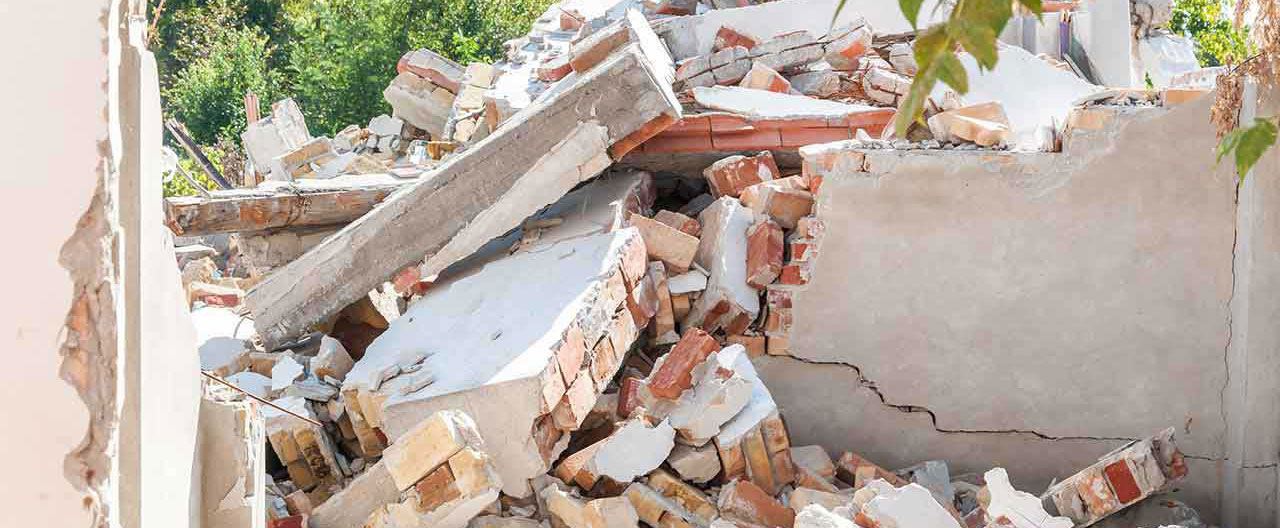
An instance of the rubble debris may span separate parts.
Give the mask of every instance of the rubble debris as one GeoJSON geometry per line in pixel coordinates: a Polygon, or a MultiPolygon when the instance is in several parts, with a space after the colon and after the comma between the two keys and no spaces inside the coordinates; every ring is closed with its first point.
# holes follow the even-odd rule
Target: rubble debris
{"type": "Polygon", "coordinates": [[[1138,501],[1165,490],[1187,474],[1186,463],[1173,438],[1174,431],[1171,427],[1156,435],[1127,445],[1101,458],[1097,463],[1050,487],[1042,496],[1046,503],[1054,505],[1057,514],[1069,518],[1078,526],[1088,526],[1138,501]]]}
{"type": "Polygon", "coordinates": [[[935,139],[954,142],[971,141],[983,147],[989,147],[1006,143],[1009,137],[1009,129],[1008,118],[1005,114],[1002,106],[997,101],[983,104],[949,110],[938,113],[928,119],[928,125],[935,139]]]}
{"type": "Polygon", "coordinates": [[[384,95],[395,111],[327,137],[310,137],[297,105],[287,100],[244,134],[276,181],[197,199],[170,199],[168,222],[176,234],[237,233],[234,252],[192,246],[180,263],[202,339],[202,370],[288,411],[266,410],[264,430],[273,454],[270,484],[236,482],[225,499],[228,513],[261,496],[275,525],[484,528],[687,528],[1020,527],[1084,526],[1147,506],[1165,517],[1195,517],[1151,498],[1187,472],[1168,431],[1112,453],[1037,497],[1013,489],[1003,468],[953,479],[944,460],[928,460],[894,473],[850,451],[834,462],[822,445],[793,446],[781,409],[755,370],[754,357],[791,355],[793,297],[808,286],[825,228],[815,203],[825,179],[864,174],[909,150],[1056,149],[1064,108],[1174,104],[1195,94],[1096,87],[1043,58],[1001,46],[1001,69],[970,74],[973,90],[964,97],[940,87],[926,102],[927,124],[895,138],[889,127],[916,71],[912,33],[880,34],[857,12],[818,22],[795,16],[759,17],[815,5],[815,0],[783,0],[746,8],[747,1],[669,1],[606,6],[574,1],[552,6],[528,35],[508,42],[506,61],[462,66],[426,49],[404,54],[384,95]],[[1048,85],[1046,102],[1008,88],[1019,75],[1048,85]],[[249,274],[231,273],[242,256],[249,274]]]}
{"type": "Polygon", "coordinates": [[[1033,495],[1014,489],[1004,468],[993,468],[984,474],[985,489],[990,499],[984,508],[988,523],[999,523],[1017,528],[1071,528],[1075,524],[1070,518],[1053,516],[1046,511],[1041,500],[1033,495]]]}
{"type": "Polygon", "coordinates": [[[509,123],[470,149],[447,160],[429,182],[421,182],[389,199],[354,226],[335,235],[292,263],[274,272],[250,291],[245,301],[252,311],[260,337],[273,346],[344,307],[400,269],[427,254],[422,276],[433,275],[556,199],[578,183],[597,174],[610,163],[607,148],[661,115],[680,115],[669,87],[655,83],[662,76],[652,72],[670,59],[651,55],[641,46],[627,46],[575,80],[573,84],[530,107],[520,123],[509,123]],[[347,276],[339,288],[293,279],[298,274],[326,274],[325,270],[362,269],[362,277],[347,276]],[[437,226],[430,230],[398,230],[398,237],[372,236],[405,223],[437,226]],[[367,265],[351,266],[357,259],[371,259],[367,265]],[[480,215],[481,211],[499,211],[503,214],[480,215]],[[592,104],[581,104],[588,94],[592,104]],[[420,223],[413,216],[427,217],[420,223]]]}
{"type": "Polygon", "coordinates": [[[738,197],[742,190],[752,185],[771,180],[780,176],[780,172],[771,152],[765,151],[753,157],[739,156],[731,156],[720,160],[705,169],[703,173],[714,196],[719,197],[727,196],[738,197]]]}

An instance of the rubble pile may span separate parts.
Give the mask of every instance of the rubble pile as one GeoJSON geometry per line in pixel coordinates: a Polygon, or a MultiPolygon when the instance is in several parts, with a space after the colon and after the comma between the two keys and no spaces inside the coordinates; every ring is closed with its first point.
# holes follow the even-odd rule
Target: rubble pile
{"type": "MultiPolygon", "coordinates": [[[[967,97],[940,88],[904,138],[892,134],[896,111],[915,74],[911,32],[880,33],[860,16],[847,17],[822,33],[793,25],[795,18],[761,16],[808,5],[810,0],[640,3],[567,0],[549,9],[528,35],[508,43],[506,61],[460,65],[427,49],[408,52],[383,95],[394,111],[327,137],[311,137],[299,107],[287,98],[242,135],[255,172],[267,179],[259,187],[167,201],[168,225],[187,240],[179,263],[201,336],[201,369],[264,403],[270,519],[273,526],[390,527],[729,528],[1090,526],[1168,489],[1187,472],[1170,430],[1126,446],[1036,496],[1015,489],[1001,467],[979,475],[952,475],[942,460],[891,471],[853,452],[833,453],[818,445],[794,446],[780,408],[752,363],[756,357],[789,355],[793,295],[808,286],[825,232],[818,208],[824,177],[836,171],[861,173],[874,150],[1056,150],[1067,121],[1058,108],[1174,104],[1161,93],[1102,89],[1055,62],[1007,45],[1001,49],[1005,69],[977,76],[967,97]],[[1011,75],[1058,83],[1048,104],[997,87],[1011,75]]],[[[1186,508],[1164,508],[1187,526],[1197,526],[1186,508]]]]}

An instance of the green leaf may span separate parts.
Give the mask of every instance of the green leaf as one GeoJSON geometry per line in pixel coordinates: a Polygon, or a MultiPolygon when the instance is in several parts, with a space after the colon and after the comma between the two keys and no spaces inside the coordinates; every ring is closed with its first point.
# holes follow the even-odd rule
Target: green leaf
{"type": "Polygon", "coordinates": [[[1234,156],[1237,172],[1241,182],[1245,176],[1261,158],[1264,153],[1276,143],[1278,134],[1278,129],[1274,118],[1256,118],[1251,126],[1237,129],[1226,136],[1219,146],[1219,161],[1228,151],[1234,151],[1234,156]]]}
{"type": "Polygon", "coordinates": [[[831,19],[829,26],[829,30],[834,28],[836,22],[841,12],[845,6],[848,0],[839,0],[836,6],[831,19]]]}
{"type": "Polygon", "coordinates": [[[974,56],[981,69],[992,70],[998,60],[998,49],[996,43],[998,34],[988,26],[978,23],[958,19],[950,21],[947,25],[947,31],[967,52],[974,56]]]}
{"type": "Polygon", "coordinates": [[[1036,14],[1038,17],[1043,14],[1042,0],[1018,0],[1019,3],[1029,10],[1036,14]]]}
{"type": "Polygon", "coordinates": [[[914,44],[914,53],[918,70],[927,70],[939,54],[950,51],[949,47],[953,47],[953,42],[947,33],[945,25],[937,25],[930,28],[918,36],[914,44]]]}
{"type": "Polygon", "coordinates": [[[900,105],[895,121],[895,133],[900,137],[905,137],[907,131],[911,124],[920,121],[923,114],[923,106],[938,79],[938,67],[936,63],[929,68],[919,70],[911,86],[906,98],[900,105]]]}
{"type": "Polygon", "coordinates": [[[938,79],[944,82],[959,94],[964,94],[968,92],[968,84],[967,73],[963,65],[954,52],[947,51],[938,57],[936,63],[938,79]]]}
{"type": "Polygon", "coordinates": [[[924,0],[898,0],[903,14],[911,24],[913,28],[918,28],[917,21],[924,0]]]}

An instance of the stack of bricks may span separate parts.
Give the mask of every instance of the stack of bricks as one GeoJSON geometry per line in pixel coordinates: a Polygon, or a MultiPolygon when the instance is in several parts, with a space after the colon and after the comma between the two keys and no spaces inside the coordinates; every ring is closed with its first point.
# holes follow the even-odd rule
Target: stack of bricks
{"type": "MultiPolygon", "coordinates": [[[[337,448],[324,429],[271,407],[264,407],[263,411],[266,421],[267,438],[278,459],[284,464],[291,480],[296,487],[308,493],[311,502],[317,504],[322,503],[338,489],[349,471],[339,464],[337,448]]],[[[299,397],[287,397],[276,400],[275,404],[288,410],[294,414],[314,420],[316,415],[310,408],[307,401],[299,397]]]]}
{"type": "Polygon", "coordinates": [[[455,97],[459,94],[464,71],[462,66],[426,48],[405,53],[397,64],[398,74],[384,91],[384,97],[395,111],[395,116],[403,119],[418,128],[426,131],[436,138],[442,137],[446,123],[451,114],[455,97]]]}
{"type": "Polygon", "coordinates": [[[641,144],[635,151],[646,154],[716,152],[728,152],[750,150],[796,149],[808,145],[853,139],[859,129],[877,138],[892,121],[895,111],[888,108],[872,108],[857,111],[844,116],[833,118],[760,119],[733,114],[714,112],[686,116],[641,144]]]}

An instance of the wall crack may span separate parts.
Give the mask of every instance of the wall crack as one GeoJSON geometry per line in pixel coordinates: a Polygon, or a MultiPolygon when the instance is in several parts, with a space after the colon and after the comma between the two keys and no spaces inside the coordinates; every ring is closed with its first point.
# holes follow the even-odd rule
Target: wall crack
{"type": "Polygon", "coordinates": [[[936,413],[929,408],[916,405],[892,403],[873,381],[864,376],[860,367],[847,363],[835,361],[823,361],[807,359],[793,356],[770,356],[778,358],[783,358],[811,365],[843,367],[852,371],[856,374],[859,386],[868,389],[874,393],[883,405],[905,413],[924,413],[930,417],[931,425],[937,432],[947,434],[1025,435],[1051,441],[1070,440],[1116,441],[1133,442],[1141,439],[1128,437],[1086,436],[1055,436],[1033,430],[1015,429],[953,429],[943,428],[939,426],[936,413]]]}

